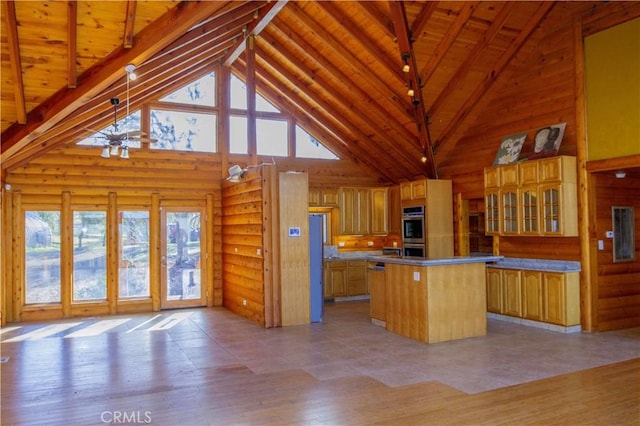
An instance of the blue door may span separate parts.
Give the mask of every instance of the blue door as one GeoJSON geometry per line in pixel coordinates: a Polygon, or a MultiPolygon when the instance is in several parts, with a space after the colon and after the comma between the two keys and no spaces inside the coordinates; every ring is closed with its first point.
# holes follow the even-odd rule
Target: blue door
{"type": "Polygon", "coordinates": [[[322,217],[318,215],[309,215],[310,272],[310,304],[311,322],[321,322],[323,314],[323,250],[322,227],[322,217]]]}

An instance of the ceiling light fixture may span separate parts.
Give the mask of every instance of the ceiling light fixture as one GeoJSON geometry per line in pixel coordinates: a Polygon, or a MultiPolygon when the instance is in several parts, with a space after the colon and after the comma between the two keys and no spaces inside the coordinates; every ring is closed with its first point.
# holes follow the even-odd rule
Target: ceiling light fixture
{"type": "Polygon", "coordinates": [[[402,70],[404,73],[408,73],[410,70],[410,66],[408,62],[409,57],[410,57],[409,53],[406,53],[406,52],[402,54],[402,58],[404,63],[402,70]]]}
{"type": "Polygon", "coordinates": [[[132,81],[136,80],[137,76],[135,73],[135,69],[136,69],[135,65],[131,64],[129,64],[124,67],[124,68],[128,76],[128,79],[132,81]]]}
{"type": "Polygon", "coordinates": [[[407,94],[409,97],[413,97],[415,94],[412,83],[412,81],[409,81],[409,88],[407,92],[407,94]]]}

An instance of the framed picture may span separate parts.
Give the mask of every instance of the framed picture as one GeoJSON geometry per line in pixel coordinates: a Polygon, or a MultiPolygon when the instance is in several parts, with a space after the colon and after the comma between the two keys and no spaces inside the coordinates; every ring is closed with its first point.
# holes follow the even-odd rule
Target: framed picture
{"type": "Polygon", "coordinates": [[[504,137],[502,140],[500,147],[496,155],[493,165],[509,164],[518,161],[519,155],[527,136],[526,132],[504,137]]]}
{"type": "Polygon", "coordinates": [[[561,144],[566,124],[567,123],[562,123],[545,127],[538,130],[535,135],[531,152],[528,157],[529,159],[547,157],[557,155],[561,144]]]}

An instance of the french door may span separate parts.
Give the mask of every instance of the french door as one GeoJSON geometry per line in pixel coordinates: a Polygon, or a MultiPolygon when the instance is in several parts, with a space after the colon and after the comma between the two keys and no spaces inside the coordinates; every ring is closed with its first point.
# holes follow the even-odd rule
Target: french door
{"type": "Polygon", "coordinates": [[[201,260],[201,254],[204,248],[205,235],[199,231],[203,228],[204,210],[197,208],[187,208],[163,207],[161,217],[163,234],[161,240],[161,308],[166,309],[182,307],[194,307],[206,305],[206,287],[203,282],[204,274],[204,264],[201,260]]]}

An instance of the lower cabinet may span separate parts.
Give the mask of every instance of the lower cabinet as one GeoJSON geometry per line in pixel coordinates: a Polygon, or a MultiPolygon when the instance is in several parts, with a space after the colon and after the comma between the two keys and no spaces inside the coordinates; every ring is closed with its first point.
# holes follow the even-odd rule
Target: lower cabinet
{"type": "Polygon", "coordinates": [[[372,268],[367,271],[368,277],[368,283],[371,297],[370,298],[370,317],[382,321],[386,321],[386,310],[385,305],[386,301],[385,288],[386,283],[385,280],[385,270],[377,270],[372,268]]]}
{"type": "Polygon", "coordinates": [[[324,263],[324,298],[329,298],[353,296],[368,294],[368,290],[366,276],[366,261],[362,260],[346,260],[344,261],[329,261],[324,263]]]}
{"type": "Polygon", "coordinates": [[[579,272],[566,273],[494,268],[487,268],[487,311],[522,318],[565,326],[571,326],[580,324],[579,272]]]}

